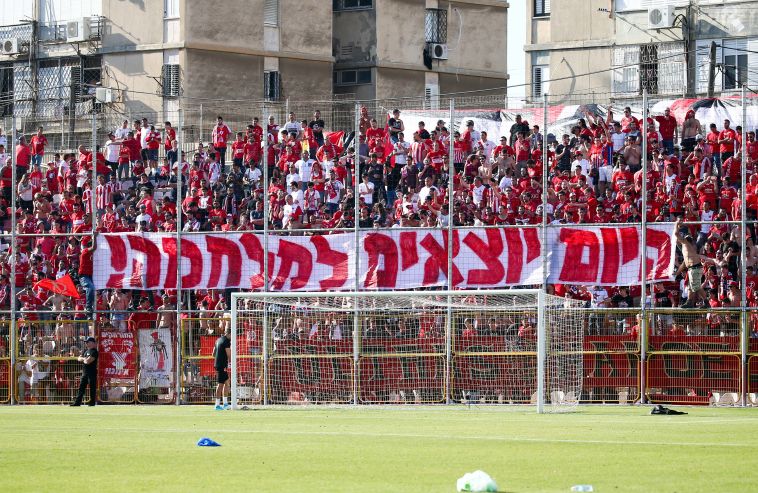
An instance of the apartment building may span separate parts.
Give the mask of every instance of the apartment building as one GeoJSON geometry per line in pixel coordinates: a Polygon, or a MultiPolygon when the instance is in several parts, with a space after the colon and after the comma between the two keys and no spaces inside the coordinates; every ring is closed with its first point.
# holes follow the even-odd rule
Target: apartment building
{"type": "Polygon", "coordinates": [[[738,91],[742,84],[754,85],[758,80],[758,74],[750,69],[758,59],[758,2],[742,0],[559,0],[527,0],[529,4],[526,39],[528,96],[533,103],[547,92],[553,101],[585,99],[590,95],[618,100],[639,98],[644,88],[653,96],[704,96],[708,90],[711,42],[716,42],[714,94],[723,94],[738,91]]]}

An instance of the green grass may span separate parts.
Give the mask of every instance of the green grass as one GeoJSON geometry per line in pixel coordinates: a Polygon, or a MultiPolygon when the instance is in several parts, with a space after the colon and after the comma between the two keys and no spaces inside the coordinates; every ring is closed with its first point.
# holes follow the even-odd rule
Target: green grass
{"type": "Polygon", "coordinates": [[[496,479],[501,491],[568,491],[573,484],[592,484],[597,492],[672,492],[755,491],[758,477],[758,409],[687,408],[687,416],[650,416],[648,407],[585,407],[575,414],[536,415],[531,408],[457,407],[351,408],[271,408],[240,412],[216,412],[210,407],[133,407],[99,406],[95,408],[4,406],[0,408],[0,491],[137,491],[454,492],[456,479],[464,473],[482,468],[496,479]],[[208,436],[223,444],[218,448],[196,447],[197,439],[208,436]]]}

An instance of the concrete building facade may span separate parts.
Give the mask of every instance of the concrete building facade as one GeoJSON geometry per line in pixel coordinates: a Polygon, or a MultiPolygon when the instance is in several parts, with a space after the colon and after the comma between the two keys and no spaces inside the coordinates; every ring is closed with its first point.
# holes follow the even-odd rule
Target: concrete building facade
{"type": "MultiPolygon", "coordinates": [[[[0,11],[0,115],[60,123],[61,135],[105,103],[119,119],[147,117],[151,122],[175,117],[180,106],[198,127],[208,127],[217,112],[225,114],[237,111],[248,118],[257,102],[268,101],[282,113],[285,101],[316,101],[348,100],[340,110],[343,122],[351,123],[352,99],[363,99],[425,96],[433,104],[438,94],[495,88],[503,95],[506,82],[506,26],[508,3],[503,0],[440,1],[436,0],[226,0],[220,3],[189,0],[33,0],[11,3],[0,11]],[[205,120],[198,124],[198,105],[204,104],[205,120]]],[[[297,117],[308,117],[301,108],[297,117]]]]}
{"type": "Polygon", "coordinates": [[[708,89],[711,41],[717,44],[715,62],[717,67],[714,88],[716,94],[738,91],[742,83],[753,84],[758,81],[758,74],[750,69],[758,59],[758,1],[734,0],[575,0],[528,0],[529,6],[526,40],[528,97],[530,102],[537,102],[544,92],[550,94],[550,101],[638,99],[644,87],[652,97],[704,96],[708,89]]]}
{"type": "Polygon", "coordinates": [[[385,99],[425,95],[433,107],[436,95],[456,92],[497,88],[503,94],[508,77],[506,67],[506,29],[508,2],[499,0],[445,1],[441,0],[336,0],[333,27],[333,53],[335,60],[334,84],[336,94],[354,94],[359,99],[385,99]]]}

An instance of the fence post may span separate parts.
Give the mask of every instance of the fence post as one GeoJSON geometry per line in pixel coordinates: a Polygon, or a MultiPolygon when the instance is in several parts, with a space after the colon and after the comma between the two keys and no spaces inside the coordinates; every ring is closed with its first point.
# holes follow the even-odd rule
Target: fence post
{"type": "Polygon", "coordinates": [[[16,236],[17,210],[17,186],[16,159],[15,146],[17,142],[16,119],[13,115],[11,121],[11,141],[10,145],[12,182],[11,199],[11,240],[10,253],[11,257],[10,266],[11,270],[10,279],[10,312],[11,320],[9,332],[10,338],[11,370],[10,375],[11,378],[10,387],[11,394],[10,399],[11,405],[16,402],[15,394],[16,372],[16,356],[18,349],[16,306],[16,269],[17,245],[16,236]]]}
{"type": "Polygon", "coordinates": [[[746,284],[746,236],[747,232],[746,201],[746,166],[748,157],[747,152],[747,141],[746,134],[747,124],[746,87],[743,83],[741,90],[742,120],[742,147],[740,151],[741,156],[740,199],[741,216],[740,229],[740,252],[741,278],[740,282],[741,292],[741,345],[740,343],[742,368],[741,375],[741,406],[747,406],[748,380],[749,376],[748,357],[750,330],[749,329],[749,313],[747,309],[746,284]]]}
{"type": "Polygon", "coordinates": [[[182,365],[182,301],[182,279],[181,256],[182,208],[183,195],[182,190],[183,152],[181,147],[184,142],[184,137],[183,133],[184,125],[184,113],[182,109],[178,109],[178,115],[177,148],[176,195],[175,199],[177,216],[176,221],[176,254],[177,258],[176,267],[176,284],[177,294],[176,317],[176,387],[175,391],[176,405],[181,405],[183,368],[182,365]]]}
{"type": "Polygon", "coordinates": [[[647,236],[646,231],[647,223],[646,219],[647,209],[647,171],[648,157],[647,153],[648,147],[648,141],[647,137],[648,127],[647,119],[648,115],[648,97],[647,88],[643,88],[642,133],[642,182],[641,199],[642,199],[640,244],[641,260],[640,280],[641,286],[641,303],[640,340],[640,402],[644,404],[646,402],[645,391],[647,346],[648,336],[648,325],[646,305],[647,297],[647,287],[646,244],[647,236]]]}
{"type": "MultiPolygon", "coordinates": [[[[360,259],[359,206],[359,195],[358,190],[360,179],[360,149],[359,145],[360,125],[360,104],[357,100],[355,103],[355,112],[353,145],[355,152],[353,178],[354,218],[354,239],[355,245],[354,249],[355,259],[354,265],[355,271],[355,279],[354,288],[356,292],[360,290],[360,259]]],[[[353,374],[353,404],[358,406],[359,400],[359,384],[358,386],[360,371],[359,365],[360,343],[360,332],[359,328],[360,318],[358,306],[359,297],[353,297],[354,310],[353,317],[353,361],[354,365],[353,374]]]]}
{"type": "MultiPolygon", "coordinates": [[[[447,257],[448,263],[447,267],[448,291],[452,291],[454,287],[452,280],[453,276],[453,235],[454,231],[453,227],[454,165],[454,138],[450,138],[449,142],[448,157],[449,155],[448,163],[449,167],[448,172],[449,179],[447,196],[448,202],[448,242],[447,249],[448,253],[447,257]]],[[[445,398],[446,404],[450,404],[452,400],[452,389],[451,389],[453,323],[452,318],[452,296],[448,294],[447,301],[447,318],[445,344],[445,398]]],[[[451,137],[454,133],[454,121],[455,99],[451,97],[449,105],[449,134],[451,137]]]]}
{"type": "Polygon", "coordinates": [[[200,103],[199,112],[200,112],[199,119],[199,130],[198,128],[199,134],[199,142],[203,142],[203,124],[204,126],[203,117],[203,105],[204,104],[200,103]]]}
{"type": "MultiPolygon", "coordinates": [[[[268,262],[269,244],[269,233],[268,229],[269,219],[269,201],[267,196],[268,192],[269,178],[268,153],[269,153],[269,135],[268,122],[266,112],[266,106],[263,102],[262,109],[261,122],[266,126],[264,134],[262,137],[263,143],[262,159],[263,175],[263,184],[262,188],[264,192],[263,203],[263,248],[264,252],[263,257],[263,273],[264,275],[263,286],[264,293],[269,290],[269,271],[270,267],[268,262]]],[[[268,343],[269,339],[268,322],[268,305],[264,302],[263,309],[262,352],[262,383],[261,387],[262,397],[262,401],[264,405],[268,405],[268,351],[269,347],[268,343]]]]}
{"type": "Polygon", "coordinates": [[[542,209],[541,220],[541,252],[542,274],[542,288],[538,297],[538,318],[537,379],[537,413],[544,413],[545,389],[544,383],[545,369],[545,338],[547,331],[545,330],[544,307],[548,286],[549,265],[548,260],[548,215],[547,211],[548,199],[549,164],[546,143],[546,137],[548,133],[548,94],[543,92],[543,143],[542,164],[543,168],[542,177],[542,194],[541,205],[542,209]]]}

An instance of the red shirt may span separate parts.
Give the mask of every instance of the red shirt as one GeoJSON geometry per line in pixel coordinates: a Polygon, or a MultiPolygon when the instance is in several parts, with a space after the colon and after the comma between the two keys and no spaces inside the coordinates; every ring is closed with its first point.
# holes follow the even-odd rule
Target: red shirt
{"type": "Polygon", "coordinates": [[[27,145],[18,144],[16,148],[16,166],[24,167],[28,167],[31,161],[32,153],[31,154],[31,148],[27,145]]]}
{"type": "Polygon", "coordinates": [[[79,276],[84,276],[93,277],[93,250],[90,248],[83,248],[80,254],[79,261],[79,268],[78,272],[79,276]]]}
{"type": "Polygon", "coordinates": [[[667,117],[665,116],[656,116],[655,119],[659,124],[659,130],[664,140],[672,140],[674,136],[675,130],[677,126],[677,120],[672,116],[667,117]]]}
{"type": "Polygon", "coordinates": [[[370,128],[366,130],[366,140],[369,141],[373,139],[378,139],[383,140],[385,136],[385,132],[384,128],[370,128]]]}
{"type": "Polygon", "coordinates": [[[32,155],[44,155],[44,149],[48,142],[45,136],[40,136],[34,135],[31,139],[30,143],[32,155]]]}
{"type": "Polygon", "coordinates": [[[721,153],[725,153],[734,152],[734,142],[737,138],[736,132],[732,129],[726,129],[721,131],[718,135],[718,140],[729,139],[733,140],[729,143],[721,143],[719,149],[721,153]]]}
{"type": "Polygon", "coordinates": [[[160,145],[160,133],[156,132],[149,132],[146,140],[147,144],[147,148],[151,150],[155,150],[159,149],[160,145]]]}
{"type": "Polygon", "coordinates": [[[176,133],[175,128],[171,127],[165,129],[165,141],[164,146],[166,151],[171,150],[173,145],[172,142],[176,140],[176,133]]]}
{"type": "Polygon", "coordinates": [[[244,156],[246,143],[243,141],[235,141],[232,145],[232,153],[234,159],[242,159],[244,156]]]}
{"type": "Polygon", "coordinates": [[[226,147],[228,138],[231,133],[229,127],[224,124],[215,126],[212,133],[212,140],[214,147],[226,147]]]}

